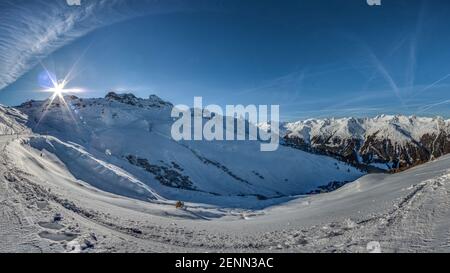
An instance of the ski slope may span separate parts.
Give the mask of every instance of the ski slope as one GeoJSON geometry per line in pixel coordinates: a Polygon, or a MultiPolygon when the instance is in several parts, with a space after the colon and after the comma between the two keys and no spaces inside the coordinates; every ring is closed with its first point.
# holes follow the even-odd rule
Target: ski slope
{"type": "Polygon", "coordinates": [[[449,251],[450,205],[450,157],[445,157],[401,173],[391,175],[383,174],[367,175],[333,192],[311,196],[299,196],[293,200],[258,210],[252,210],[188,203],[184,209],[176,209],[172,201],[147,202],[108,193],[75,178],[58,158],[49,152],[44,154],[26,144],[28,137],[1,136],[2,156],[0,187],[1,224],[0,235],[2,241],[0,252],[42,252],[162,252],[185,251],[212,252],[264,252],[269,251],[292,252],[367,252],[367,243],[374,241],[379,243],[383,252],[422,252],[449,251]],[[61,216],[62,220],[55,222],[55,215],[61,216]]]}

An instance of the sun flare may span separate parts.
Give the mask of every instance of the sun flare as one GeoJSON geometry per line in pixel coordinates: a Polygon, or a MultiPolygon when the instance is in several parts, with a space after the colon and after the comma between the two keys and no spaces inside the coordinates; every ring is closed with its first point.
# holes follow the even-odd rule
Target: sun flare
{"type": "Polygon", "coordinates": [[[53,91],[54,96],[60,97],[64,95],[63,94],[68,92],[69,91],[65,89],[65,86],[64,81],[63,83],[59,83],[55,84],[55,85],[52,89],[51,91],[53,91]]]}
{"type": "Polygon", "coordinates": [[[78,93],[82,91],[79,89],[72,89],[74,88],[67,89],[66,86],[67,82],[64,80],[60,81],[52,81],[53,87],[46,89],[43,91],[52,93],[52,96],[50,97],[54,98],[58,97],[59,98],[63,98],[65,94],[72,93],[78,93]]]}

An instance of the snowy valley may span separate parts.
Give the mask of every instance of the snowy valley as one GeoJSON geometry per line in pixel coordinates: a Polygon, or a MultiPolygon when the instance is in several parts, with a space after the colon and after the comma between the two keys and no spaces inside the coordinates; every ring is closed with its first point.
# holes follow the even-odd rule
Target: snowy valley
{"type": "Polygon", "coordinates": [[[384,116],[370,119],[311,120],[283,125],[285,145],[275,152],[261,153],[257,143],[248,141],[241,142],[173,141],[170,136],[172,104],[154,96],[144,100],[129,94],[109,93],[105,98],[87,99],[68,96],[64,101],[29,101],[16,108],[0,107],[0,151],[1,155],[0,200],[0,252],[211,252],[265,252],[269,251],[292,252],[368,252],[367,244],[375,240],[383,251],[448,251],[450,220],[450,158],[446,153],[446,130],[448,122],[442,119],[414,118],[384,116]],[[345,158],[346,151],[355,152],[358,162],[368,165],[378,163],[432,161],[396,174],[379,173],[367,174],[363,168],[345,158]],[[423,148],[420,141],[428,138],[433,139],[431,159],[418,152],[402,153],[423,148]],[[334,182],[344,186],[331,192],[308,195],[334,182]],[[373,155],[379,148],[393,147],[393,153],[373,155]],[[177,201],[184,201],[181,207],[176,206],[177,201]],[[328,156],[333,151],[335,157],[328,156]]]}

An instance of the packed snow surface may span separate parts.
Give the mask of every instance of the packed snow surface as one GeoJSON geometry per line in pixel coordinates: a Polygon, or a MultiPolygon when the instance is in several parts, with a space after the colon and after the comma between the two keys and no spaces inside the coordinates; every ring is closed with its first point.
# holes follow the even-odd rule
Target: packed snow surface
{"type": "Polygon", "coordinates": [[[233,251],[246,252],[265,252],[269,251],[292,252],[316,251],[325,252],[368,252],[367,244],[376,240],[384,252],[449,251],[450,209],[450,157],[445,157],[398,174],[377,174],[365,176],[333,192],[311,196],[300,196],[288,202],[257,210],[253,210],[188,203],[181,209],[176,209],[174,201],[141,201],[102,191],[74,177],[62,162],[52,153],[35,149],[28,145],[29,137],[1,136],[0,141],[2,155],[1,159],[0,196],[0,252],[42,252],[170,252],[174,251],[223,252],[233,251]]]}

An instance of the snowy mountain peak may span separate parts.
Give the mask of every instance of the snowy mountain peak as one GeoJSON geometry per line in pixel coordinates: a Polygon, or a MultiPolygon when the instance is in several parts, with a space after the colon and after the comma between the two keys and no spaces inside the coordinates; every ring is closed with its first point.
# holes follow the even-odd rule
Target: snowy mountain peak
{"type": "Polygon", "coordinates": [[[412,139],[418,141],[425,134],[434,133],[438,133],[443,130],[447,131],[450,127],[450,120],[445,120],[441,117],[424,117],[397,115],[380,115],[373,118],[347,118],[311,119],[289,123],[285,123],[283,127],[286,129],[288,135],[296,135],[305,128],[308,127],[314,135],[330,135],[342,137],[349,137],[362,139],[369,134],[376,134],[380,139],[398,137],[392,140],[396,142],[401,142],[406,139],[408,141],[412,139]],[[405,136],[406,131],[410,133],[405,136]]]}
{"type": "Polygon", "coordinates": [[[284,134],[284,138],[287,144],[300,148],[336,156],[347,161],[358,164],[376,165],[385,169],[387,163],[388,169],[409,167],[422,163],[450,152],[450,120],[445,120],[441,117],[423,117],[399,115],[380,115],[372,118],[349,118],[311,119],[283,124],[281,130],[284,134]]]}
{"type": "Polygon", "coordinates": [[[118,94],[114,92],[109,92],[105,97],[105,99],[110,100],[112,100],[127,104],[133,105],[137,104],[139,100],[134,94],[130,93],[118,94]]]}
{"type": "Polygon", "coordinates": [[[148,99],[142,99],[137,97],[133,94],[131,93],[127,93],[119,94],[115,92],[109,92],[104,98],[110,101],[115,101],[126,104],[136,106],[141,106],[146,105],[160,107],[172,107],[174,106],[170,103],[165,101],[155,95],[150,95],[148,99]]]}
{"type": "Polygon", "coordinates": [[[260,153],[260,143],[251,141],[174,141],[171,135],[171,128],[174,122],[171,116],[171,104],[153,95],[146,99],[139,98],[132,94],[119,94],[111,92],[104,98],[74,98],[64,97],[66,104],[54,101],[49,105],[49,101],[37,101],[22,105],[19,109],[28,115],[27,125],[36,133],[52,137],[50,138],[36,137],[30,144],[35,148],[56,154],[77,179],[83,180],[100,189],[134,198],[138,197],[146,200],[150,197],[158,195],[165,199],[202,202],[212,204],[252,204],[256,200],[265,200],[307,193],[331,182],[344,182],[353,180],[365,174],[356,168],[333,158],[308,153],[287,147],[281,147],[276,152],[260,153]],[[86,166],[92,166],[101,171],[100,176],[86,170],[86,166]],[[110,184],[117,179],[115,187],[110,184]]]}

